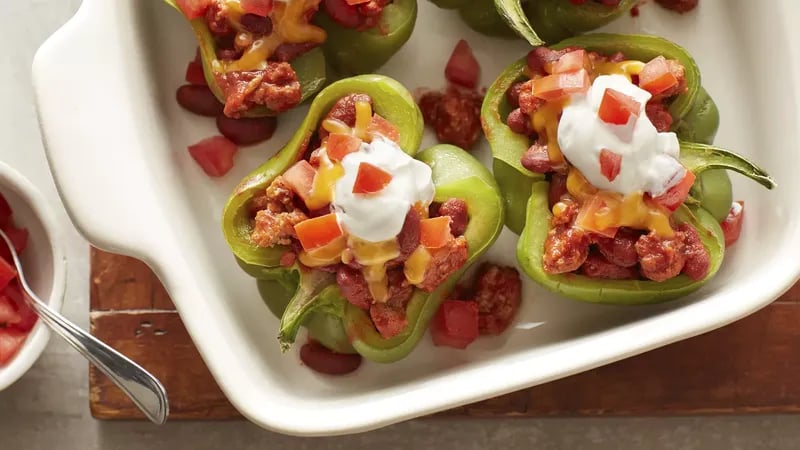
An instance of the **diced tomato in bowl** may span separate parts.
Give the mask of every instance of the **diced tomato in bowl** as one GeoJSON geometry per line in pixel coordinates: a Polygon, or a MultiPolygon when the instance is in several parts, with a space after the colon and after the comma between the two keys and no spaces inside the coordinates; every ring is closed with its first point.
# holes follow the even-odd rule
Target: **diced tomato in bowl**
{"type": "MultiPolygon", "coordinates": [[[[4,232],[19,255],[31,288],[39,297],[56,311],[60,310],[65,291],[66,269],[61,226],[37,187],[8,165],[0,162],[0,228],[4,232]]],[[[4,240],[0,240],[0,391],[16,381],[34,364],[46,346],[49,336],[46,330],[38,326],[38,317],[29,304],[21,289],[17,272],[9,250],[4,240]]]]}

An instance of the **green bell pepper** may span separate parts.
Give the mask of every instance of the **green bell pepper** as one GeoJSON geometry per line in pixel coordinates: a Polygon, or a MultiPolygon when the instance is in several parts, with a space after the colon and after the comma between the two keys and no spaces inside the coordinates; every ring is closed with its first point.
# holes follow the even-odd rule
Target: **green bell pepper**
{"type": "Polygon", "coordinates": [[[732,192],[726,170],[736,171],[771,189],[775,184],[764,171],[742,157],[707,144],[713,140],[719,121],[718,109],[701,84],[699,68],[687,52],[672,42],[654,36],[603,34],[589,34],[568,39],[551,47],[557,49],[575,46],[605,54],[611,54],[621,51],[628,59],[648,61],[660,55],[681,61],[685,68],[687,91],[672,100],[669,111],[673,117],[673,128],[680,140],[681,162],[697,176],[691,198],[676,216],[679,221],[688,221],[697,228],[711,256],[711,265],[707,279],[695,282],[683,275],[662,283],[647,281],[611,281],[592,279],[574,274],[552,275],[544,273],[542,262],[543,245],[548,231],[550,214],[547,195],[549,183],[544,175],[531,172],[521,166],[520,159],[530,144],[528,137],[513,132],[504,121],[511,109],[506,99],[506,92],[515,82],[526,79],[527,64],[525,58],[512,63],[489,88],[482,107],[482,124],[493,153],[493,168],[506,204],[506,225],[520,236],[517,254],[521,267],[531,278],[553,291],[571,298],[593,302],[630,304],[664,301],[682,296],[698,288],[716,273],[724,256],[724,240],[719,224],[730,208],[732,192]]]}
{"type": "MultiPolygon", "coordinates": [[[[398,0],[384,8],[379,24],[374,28],[362,31],[345,28],[330,19],[327,13],[322,11],[315,14],[314,22],[326,31],[327,39],[321,48],[316,48],[303,54],[291,61],[301,87],[301,102],[308,100],[324,87],[330,75],[327,68],[332,68],[338,75],[346,75],[372,72],[387,62],[405,43],[412,33],[416,19],[417,9],[416,0],[398,0]]],[[[203,16],[189,21],[197,40],[203,64],[204,73],[208,86],[221,103],[225,103],[225,96],[215,77],[215,67],[220,67],[217,56],[215,40],[203,16]]],[[[279,114],[263,106],[257,106],[243,113],[242,117],[254,117],[273,116],[279,114]]],[[[168,4],[183,14],[175,0],[163,0],[168,4]]]]}
{"type": "Polygon", "coordinates": [[[423,135],[423,118],[411,94],[395,80],[379,75],[364,75],[337,81],[321,91],[312,103],[308,114],[291,140],[272,158],[245,177],[233,192],[223,211],[222,227],[227,243],[245,272],[258,279],[261,294],[271,311],[280,317],[279,340],[284,349],[292,344],[301,325],[307,327],[312,336],[329,348],[342,352],[357,352],[369,360],[380,362],[391,362],[403,358],[416,346],[444,297],[454,286],[467,267],[493,243],[502,229],[504,211],[498,187],[488,170],[466,152],[451,145],[439,145],[417,153],[423,135]],[[305,268],[296,264],[291,267],[280,267],[280,258],[289,249],[285,247],[262,248],[249,241],[252,228],[248,206],[253,197],[264,191],[269,184],[304,155],[309,141],[323,118],[337,100],[351,93],[364,93],[372,98],[374,111],[395,125],[400,133],[400,148],[431,167],[436,202],[458,197],[466,202],[470,220],[464,235],[468,244],[468,262],[430,294],[415,289],[406,311],[408,326],[401,334],[390,339],[381,338],[365,311],[351,305],[341,295],[333,274],[305,268]]]}
{"type": "Polygon", "coordinates": [[[568,0],[429,0],[441,8],[448,9],[457,9],[461,17],[471,28],[486,35],[500,37],[522,37],[535,47],[548,42],[554,42],[599,28],[611,22],[629,11],[637,4],[639,0],[621,0],[617,6],[608,6],[592,1],[577,5],[568,0]]]}

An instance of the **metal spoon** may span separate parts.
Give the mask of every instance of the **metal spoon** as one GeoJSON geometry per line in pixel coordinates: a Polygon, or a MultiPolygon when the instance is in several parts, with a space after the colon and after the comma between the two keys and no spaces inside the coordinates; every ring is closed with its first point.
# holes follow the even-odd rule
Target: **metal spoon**
{"type": "Polygon", "coordinates": [[[27,283],[18,254],[8,236],[0,229],[0,235],[9,249],[18,273],[18,279],[26,295],[27,302],[42,320],[46,324],[111,379],[136,405],[153,423],[162,424],[166,422],[169,410],[167,395],[163,385],[152,375],[140,366],[98,339],[81,329],[57,312],[52,309],[35,294],[27,283]]]}

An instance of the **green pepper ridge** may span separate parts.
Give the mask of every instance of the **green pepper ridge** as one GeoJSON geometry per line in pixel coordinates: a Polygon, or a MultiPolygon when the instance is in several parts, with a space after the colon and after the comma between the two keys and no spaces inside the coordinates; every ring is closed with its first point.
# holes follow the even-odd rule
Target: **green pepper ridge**
{"type": "Polygon", "coordinates": [[[466,151],[450,145],[438,145],[417,153],[423,134],[423,120],[419,109],[410,93],[394,79],[378,75],[363,75],[337,81],[321,91],[312,103],[308,114],[292,138],[276,155],[246,176],[234,190],[223,211],[222,226],[225,239],[243,270],[258,279],[260,292],[271,311],[281,318],[279,340],[284,349],[291,345],[300,326],[307,327],[312,336],[329,348],[342,352],[357,352],[373,362],[392,362],[405,357],[417,344],[444,297],[453,287],[464,272],[496,239],[502,229],[504,218],[503,204],[498,187],[488,170],[466,151]],[[249,239],[252,228],[248,204],[256,194],[264,191],[271,181],[304,156],[309,141],[321,121],[337,100],[352,93],[366,93],[373,99],[373,110],[395,125],[400,132],[400,148],[431,167],[436,201],[457,198],[465,200],[470,219],[464,235],[468,244],[468,261],[431,294],[416,289],[405,311],[409,325],[400,335],[386,340],[378,334],[366,312],[350,304],[341,295],[333,276],[324,272],[302,269],[296,264],[291,267],[280,267],[280,258],[289,249],[285,247],[264,248],[256,246],[249,239]]]}

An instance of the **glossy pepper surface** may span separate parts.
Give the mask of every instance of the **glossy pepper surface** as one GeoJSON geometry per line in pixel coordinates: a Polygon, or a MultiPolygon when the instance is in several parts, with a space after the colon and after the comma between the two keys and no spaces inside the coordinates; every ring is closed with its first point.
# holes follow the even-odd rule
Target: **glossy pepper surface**
{"type": "MultiPolygon", "coordinates": [[[[312,49],[289,62],[296,73],[301,87],[301,102],[308,100],[323,88],[330,79],[338,76],[373,72],[389,60],[405,43],[411,35],[416,21],[417,9],[416,0],[399,0],[386,6],[382,12],[381,19],[377,26],[364,30],[348,29],[335,22],[323,10],[315,13],[314,22],[326,32],[327,38],[322,46],[312,49]]],[[[225,96],[214,75],[221,65],[217,55],[215,40],[203,16],[189,21],[197,40],[207,84],[219,101],[225,104],[225,96]]],[[[273,116],[278,114],[263,106],[256,106],[244,113],[243,117],[254,117],[273,116]]],[[[183,14],[175,0],[163,0],[168,4],[183,14]]]]}
{"type": "Polygon", "coordinates": [[[628,12],[637,4],[639,0],[621,0],[617,6],[608,6],[597,2],[589,1],[579,5],[567,0],[430,0],[437,6],[448,9],[457,9],[462,18],[469,26],[477,31],[490,36],[507,37],[521,36],[534,46],[557,41],[602,27],[628,12]]]}
{"type": "Polygon", "coordinates": [[[742,157],[705,143],[713,140],[719,121],[718,111],[713,101],[702,87],[698,66],[686,51],[672,42],[653,36],[595,34],[573,37],[550,47],[556,49],[578,47],[604,54],[623,53],[628,60],[648,61],[658,56],[679,60],[685,67],[687,90],[672,101],[669,110],[674,119],[672,128],[680,139],[681,163],[698,176],[689,199],[676,213],[675,218],[680,222],[690,222],[698,231],[712,259],[707,278],[696,282],[683,275],[664,282],[629,280],[613,281],[593,279],[575,274],[550,275],[543,271],[542,256],[551,214],[548,203],[548,182],[545,175],[534,173],[521,166],[520,159],[530,145],[528,137],[513,132],[504,121],[511,109],[506,100],[506,91],[516,82],[527,78],[527,66],[525,58],[510,65],[488,90],[482,109],[482,124],[493,153],[493,168],[506,204],[506,225],[520,236],[517,253],[521,267],[530,277],[552,291],[571,298],[594,302],[632,304],[657,302],[677,298],[697,289],[716,273],[724,256],[724,238],[718,223],[723,219],[715,212],[730,209],[732,193],[726,170],[734,170],[770,188],[775,185],[766,173],[742,157]]]}
{"type": "Polygon", "coordinates": [[[270,309],[282,319],[278,338],[286,349],[294,341],[300,326],[306,326],[313,337],[328,347],[340,352],[355,351],[372,361],[391,362],[403,358],[412,350],[423,335],[443,298],[453,287],[468,266],[494,242],[503,226],[503,206],[498,187],[488,170],[469,154],[454,146],[438,145],[417,153],[423,133],[423,120],[412,96],[404,87],[392,79],[377,75],[365,75],[340,80],[323,89],[312,103],[308,115],[288,144],[273,157],[242,180],[230,197],[223,213],[222,227],[227,242],[243,269],[259,280],[259,290],[270,309]],[[366,312],[352,305],[341,296],[333,274],[298,266],[282,267],[279,262],[287,247],[260,248],[249,241],[252,228],[248,206],[255,195],[263,191],[273,180],[305,155],[308,144],[323,118],[338,99],[353,93],[363,93],[372,97],[374,111],[396,126],[400,132],[399,145],[403,150],[431,167],[435,193],[434,203],[457,197],[467,202],[469,220],[465,233],[469,254],[467,263],[430,294],[416,289],[406,308],[408,326],[397,336],[387,340],[379,335],[366,312]]]}

